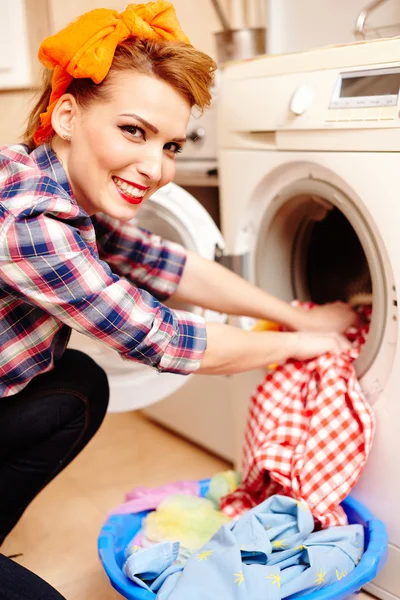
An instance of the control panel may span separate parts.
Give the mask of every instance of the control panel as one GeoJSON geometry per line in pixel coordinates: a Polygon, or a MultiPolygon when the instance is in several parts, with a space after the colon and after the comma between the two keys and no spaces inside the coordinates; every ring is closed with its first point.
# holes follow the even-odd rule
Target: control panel
{"type": "Polygon", "coordinates": [[[398,107],[400,84],[400,67],[380,68],[360,71],[342,72],[337,79],[330,102],[326,121],[347,121],[392,120],[398,118],[398,107]]]}
{"type": "Polygon", "coordinates": [[[223,83],[220,92],[223,109],[218,112],[218,134],[220,147],[279,149],[299,149],[359,151],[400,151],[400,37],[395,40],[387,40],[374,44],[353,44],[289,55],[261,57],[253,62],[244,62],[227,68],[222,77],[223,83]],[[327,135],[327,131],[336,133],[327,135]]]}

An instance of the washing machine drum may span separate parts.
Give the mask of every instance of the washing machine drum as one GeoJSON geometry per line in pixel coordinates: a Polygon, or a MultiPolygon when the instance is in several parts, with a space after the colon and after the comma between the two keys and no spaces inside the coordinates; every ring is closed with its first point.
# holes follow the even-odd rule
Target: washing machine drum
{"type": "Polygon", "coordinates": [[[255,259],[254,270],[256,283],[271,293],[288,301],[296,299],[322,304],[339,300],[356,304],[369,302],[373,304],[371,327],[367,342],[356,364],[359,375],[364,374],[372,364],[379,350],[386,319],[387,291],[379,252],[371,231],[361,211],[344,196],[330,186],[319,182],[301,181],[287,188],[268,207],[261,221],[254,255],[255,259]]]}
{"type": "MultiPolygon", "coordinates": [[[[353,227],[344,215],[335,207],[330,211],[322,221],[311,224],[305,233],[307,246],[306,267],[306,282],[311,299],[317,303],[321,304],[338,300],[355,303],[372,296],[372,285],[371,276],[366,256],[360,241],[353,227]]],[[[304,243],[303,239],[298,241],[304,243]]]]}
{"type": "MultiPolygon", "coordinates": [[[[216,246],[224,248],[224,241],[212,218],[199,202],[190,194],[175,184],[171,184],[160,190],[141,207],[138,216],[134,221],[135,225],[159,235],[163,238],[180,244],[186,248],[210,259],[214,259],[216,246]]],[[[152,368],[137,362],[122,359],[114,350],[96,340],[73,331],[69,347],[79,349],[92,357],[107,373],[110,386],[110,412],[117,412],[142,408],[167,397],[185,384],[188,378],[181,375],[166,373],[161,375],[152,368]]],[[[187,310],[203,316],[207,321],[223,321],[226,317],[212,311],[206,311],[194,306],[175,303],[171,301],[168,303],[171,307],[187,310]]]]}

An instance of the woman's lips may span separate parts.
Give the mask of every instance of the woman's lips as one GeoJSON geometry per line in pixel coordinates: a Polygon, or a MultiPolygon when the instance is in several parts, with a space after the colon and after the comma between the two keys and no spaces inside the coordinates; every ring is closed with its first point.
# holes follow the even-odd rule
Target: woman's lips
{"type": "Polygon", "coordinates": [[[118,186],[117,186],[114,181],[114,184],[117,190],[122,198],[129,203],[133,205],[137,205],[141,204],[144,198],[144,196],[140,197],[134,197],[126,193],[118,186]]]}
{"type": "Polygon", "coordinates": [[[129,185],[131,185],[141,190],[147,191],[150,188],[147,186],[143,186],[139,184],[131,182],[122,178],[114,176],[118,179],[125,182],[129,185]]]}

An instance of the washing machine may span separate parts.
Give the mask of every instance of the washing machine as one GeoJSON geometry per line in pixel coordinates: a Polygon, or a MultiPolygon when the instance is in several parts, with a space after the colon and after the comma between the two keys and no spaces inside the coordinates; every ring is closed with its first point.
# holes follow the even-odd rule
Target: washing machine
{"type": "MultiPolygon", "coordinates": [[[[400,354],[397,292],[400,288],[400,39],[393,39],[325,48],[291,55],[269,56],[226,66],[221,79],[218,127],[221,216],[227,254],[239,264],[246,265],[246,274],[253,283],[288,301],[297,298],[321,303],[348,298],[357,292],[372,294],[373,309],[370,333],[356,365],[362,388],[375,413],[377,421],[376,439],[368,462],[353,494],[386,523],[390,539],[388,563],[382,573],[367,589],[384,600],[400,599],[400,481],[398,465],[400,458],[400,354]]],[[[249,396],[264,378],[264,372],[258,370],[234,376],[233,395],[234,453],[239,464],[249,396]]],[[[248,328],[253,324],[249,319],[239,318],[234,324],[248,328]]]]}

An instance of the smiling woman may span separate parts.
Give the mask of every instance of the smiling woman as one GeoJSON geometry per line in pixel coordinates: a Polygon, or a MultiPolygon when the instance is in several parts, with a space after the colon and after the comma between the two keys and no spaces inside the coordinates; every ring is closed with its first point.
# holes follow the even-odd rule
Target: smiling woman
{"type": "MultiPolygon", "coordinates": [[[[328,351],[338,352],[348,347],[339,333],[357,321],[354,312],[341,303],[306,312],[272,297],[220,266],[136,226],[131,219],[154,192],[174,179],[175,158],[185,142],[186,129],[192,106],[204,109],[209,103],[215,65],[211,58],[192,47],[180,27],[171,3],[159,1],[129,5],[123,13],[101,8],[84,14],[61,32],[43,41],[38,56],[46,68],[43,91],[29,119],[23,144],[0,148],[0,473],[0,543],[7,536],[33,498],[85,447],[100,425],[107,408],[109,392],[106,374],[89,356],[66,347],[72,329],[104,344],[127,360],[149,366],[161,373],[235,373],[293,357],[306,359],[328,351]],[[248,332],[217,323],[206,324],[201,315],[170,308],[164,302],[172,296],[186,304],[222,312],[278,321],[291,330],[312,330],[305,332],[248,332]]],[[[48,600],[62,598],[57,592],[21,568],[4,560],[0,566],[0,590],[9,589],[12,599],[48,600]]]]}

